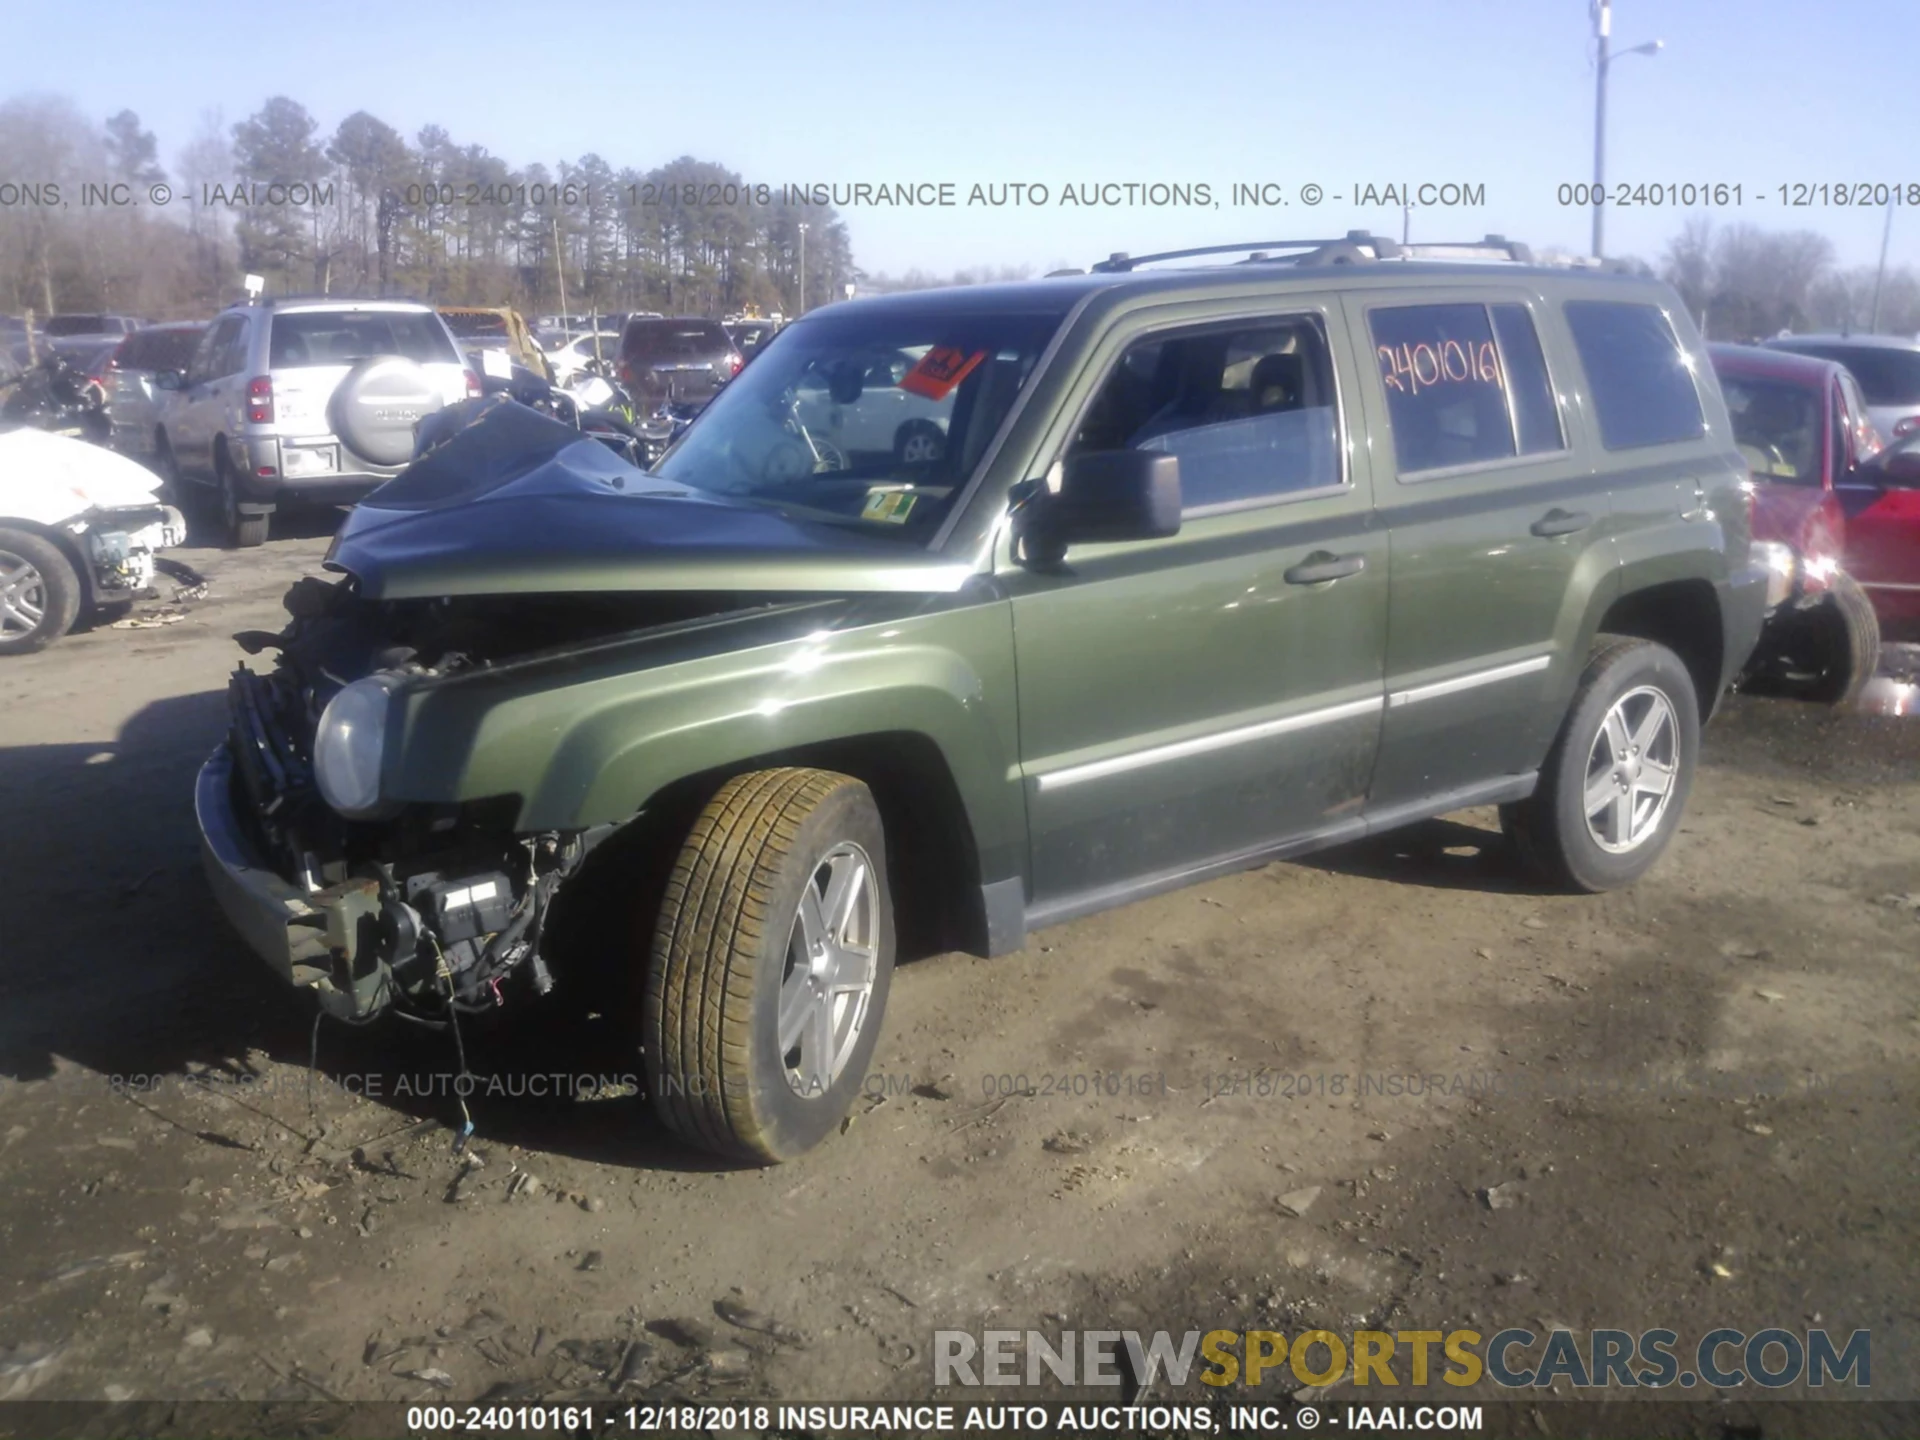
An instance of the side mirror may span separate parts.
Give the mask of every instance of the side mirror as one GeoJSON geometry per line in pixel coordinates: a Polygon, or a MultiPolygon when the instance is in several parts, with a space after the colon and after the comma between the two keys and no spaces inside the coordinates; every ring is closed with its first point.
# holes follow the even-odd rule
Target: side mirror
{"type": "Polygon", "coordinates": [[[1920,450],[1910,446],[1903,447],[1883,452],[1863,468],[1874,478],[1891,487],[1908,488],[1920,488],[1920,450]]]}
{"type": "Polygon", "coordinates": [[[1067,461],[1058,493],[1032,481],[1015,508],[1016,534],[1021,558],[1029,563],[1056,564],[1075,543],[1111,543],[1171,537],[1180,531],[1181,505],[1178,458],[1174,455],[1140,450],[1118,450],[1084,454],[1067,461]]]}

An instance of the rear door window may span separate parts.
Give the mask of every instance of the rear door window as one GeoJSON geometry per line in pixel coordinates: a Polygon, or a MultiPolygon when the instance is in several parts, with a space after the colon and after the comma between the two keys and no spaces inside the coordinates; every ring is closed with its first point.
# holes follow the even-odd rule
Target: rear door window
{"type": "Polygon", "coordinates": [[[1655,305],[1616,302],[1568,301],[1564,309],[1593,399],[1602,446],[1611,451],[1696,440],[1705,433],[1705,419],[1690,363],[1666,315],[1655,305]]]}
{"type": "Polygon", "coordinates": [[[1290,315],[1242,322],[1143,341],[1129,348],[1103,384],[1082,420],[1068,454],[1126,448],[1173,454],[1179,458],[1183,510],[1188,513],[1320,492],[1343,484],[1337,396],[1324,326],[1316,315],[1290,315]]]}
{"type": "MultiPolygon", "coordinates": [[[[1487,304],[1451,303],[1373,309],[1368,318],[1382,386],[1385,391],[1398,468],[1401,476],[1500,462],[1520,455],[1494,323],[1487,304]]],[[[1557,441],[1558,414],[1551,419],[1557,441]]],[[[1543,379],[1543,364],[1534,368],[1543,379]]],[[[1520,329],[1509,319],[1508,329],[1520,329]]]]}
{"type": "Polygon", "coordinates": [[[272,320],[269,369],[350,365],[370,357],[397,355],[421,363],[458,363],[459,357],[446,331],[436,315],[405,311],[314,312],[277,313],[272,320]]]}

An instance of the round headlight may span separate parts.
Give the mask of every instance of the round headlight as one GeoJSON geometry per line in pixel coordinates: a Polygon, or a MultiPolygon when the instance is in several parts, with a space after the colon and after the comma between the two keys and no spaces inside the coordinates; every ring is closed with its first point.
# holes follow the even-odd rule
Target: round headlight
{"type": "Polygon", "coordinates": [[[389,675],[374,675],[345,686],[326,706],[316,731],[313,755],[316,782],[323,798],[336,812],[351,818],[369,817],[382,809],[379,786],[388,710],[399,679],[389,675]]]}

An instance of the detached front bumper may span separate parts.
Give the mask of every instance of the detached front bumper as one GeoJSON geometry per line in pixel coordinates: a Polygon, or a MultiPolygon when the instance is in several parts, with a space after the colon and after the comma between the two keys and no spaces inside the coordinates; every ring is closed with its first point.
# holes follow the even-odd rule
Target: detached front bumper
{"type": "Polygon", "coordinates": [[[215,897],[229,922],[279,977],[289,984],[311,984],[331,967],[324,912],[310,903],[310,898],[278,874],[257,855],[234,810],[232,796],[233,760],[224,744],[203,763],[196,785],[195,805],[204,868],[215,897]]]}
{"type": "Polygon", "coordinates": [[[283,982],[313,991],[320,1008],[340,1018],[359,1019],[383,1007],[390,998],[389,973],[384,964],[364,965],[363,940],[381,912],[378,885],[374,880],[350,880],[313,893],[304,892],[276,872],[257,854],[233,807],[233,760],[224,744],[203,764],[197,780],[195,802],[204,870],[216,899],[229,922],[283,982]]]}

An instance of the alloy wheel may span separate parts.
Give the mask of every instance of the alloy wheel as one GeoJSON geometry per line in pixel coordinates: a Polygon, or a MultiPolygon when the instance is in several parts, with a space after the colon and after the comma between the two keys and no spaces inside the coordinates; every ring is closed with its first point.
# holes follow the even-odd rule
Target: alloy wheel
{"type": "Polygon", "coordinates": [[[1675,788],[1680,755],[1680,731],[1672,703],[1660,689],[1641,685],[1615,700],[1590,746],[1584,792],[1584,812],[1590,836],[1602,850],[1616,855],[1631,852],[1657,833],[1675,788]]]}
{"type": "Polygon", "coordinates": [[[861,1035],[869,1010],[877,971],[880,907],[874,867],[861,846],[843,840],[820,857],[805,887],[791,928],[778,1000],[777,1040],[787,1081],[796,1094],[809,1098],[824,1096],[845,1067],[861,1035]]]}
{"type": "Polygon", "coordinates": [[[10,552],[0,551],[0,638],[23,637],[32,633],[43,623],[49,601],[45,579],[32,563],[10,552]]]}

